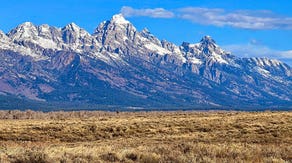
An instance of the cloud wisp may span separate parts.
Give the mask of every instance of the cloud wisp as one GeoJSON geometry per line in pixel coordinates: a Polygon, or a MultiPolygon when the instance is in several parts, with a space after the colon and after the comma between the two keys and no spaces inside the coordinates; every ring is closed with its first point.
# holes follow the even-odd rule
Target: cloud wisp
{"type": "Polygon", "coordinates": [[[135,17],[142,16],[156,18],[173,18],[175,16],[173,12],[169,11],[166,10],[162,8],[146,9],[135,9],[131,7],[125,6],[123,8],[122,6],[121,12],[124,16],[129,17],[135,17]]]}
{"type": "Polygon", "coordinates": [[[275,14],[270,11],[264,10],[250,11],[252,10],[241,10],[233,11],[229,12],[223,9],[215,9],[203,8],[189,7],[187,8],[183,8],[178,10],[179,16],[180,18],[189,20],[193,22],[206,25],[225,26],[230,26],[238,28],[253,29],[292,29],[292,17],[285,17],[279,16],[275,14]]]}
{"type": "Polygon", "coordinates": [[[271,49],[270,47],[263,45],[258,45],[250,43],[248,44],[238,44],[222,46],[223,48],[235,55],[241,57],[265,57],[277,59],[282,61],[286,63],[291,66],[292,66],[292,50],[283,51],[279,50],[271,49]]]}
{"type": "Polygon", "coordinates": [[[225,26],[229,26],[237,28],[250,29],[258,30],[273,29],[281,29],[292,30],[292,17],[287,17],[281,16],[276,14],[271,11],[265,10],[243,10],[227,11],[223,9],[217,8],[217,9],[193,7],[189,7],[171,10],[167,10],[163,8],[145,9],[135,9],[131,7],[125,6],[121,10],[121,12],[124,16],[129,17],[140,16],[158,18],[176,18],[188,20],[194,23],[205,25],[211,25],[221,27],[225,26]]]}
{"type": "Polygon", "coordinates": [[[231,53],[241,57],[263,57],[274,58],[282,60],[292,60],[292,50],[283,51],[279,50],[271,49],[270,47],[263,45],[258,44],[254,44],[251,42],[252,43],[244,44],[238,44],[222,46],[222,47],[228,51],[233,52],[231,53]]]}

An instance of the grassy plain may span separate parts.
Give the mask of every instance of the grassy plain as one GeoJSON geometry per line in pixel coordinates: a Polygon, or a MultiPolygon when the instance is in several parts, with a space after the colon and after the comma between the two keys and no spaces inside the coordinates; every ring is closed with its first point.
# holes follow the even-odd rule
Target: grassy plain
{"type": "Polygon", "coordinates": [[[292,112],[171,112],[139,112],[135,113],[127,112],[116,113],[112,112],[51,112],[47,113],[28,111],[24,112],[16,111],[0,111],[0,163],[13,162],[19,163],[24,162],[56,162],[65,163],[102,162],[143,162],[147,163],[164,162],[258,162],[292,162],[292,112]]]}

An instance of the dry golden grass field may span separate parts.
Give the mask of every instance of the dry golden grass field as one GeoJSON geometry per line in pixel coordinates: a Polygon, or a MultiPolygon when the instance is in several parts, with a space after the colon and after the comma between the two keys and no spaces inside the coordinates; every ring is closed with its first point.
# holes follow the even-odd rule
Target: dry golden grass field
{"type": "Polygon", "coordinates": [[[233,162],[292,162],[292,112],[181,112],[140,112],[136,113],[94,112],[51,112],[47,113],[28,111],[24,112],[16,111],[0,111],[0,163],[10,162],[21,163],[38,162],[42,163],[49,162],[72,163],[95,162],[143,162],[148,163],[163,162],[224,162],[228,163],[233,162]]]}

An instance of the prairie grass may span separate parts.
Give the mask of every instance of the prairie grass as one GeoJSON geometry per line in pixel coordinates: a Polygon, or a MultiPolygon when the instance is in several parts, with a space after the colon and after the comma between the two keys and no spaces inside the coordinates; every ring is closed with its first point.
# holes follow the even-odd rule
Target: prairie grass
{"type": "Polygon", "coordinates": [[[24,112],[16,111],[0,111],[0,162],[54,162],[67,163],[96,162],[177,162],[273,162],[292,162],[292,112],[136,112],[122,112],[118,114],[113,112],[51,112],[47,113],[28,111],[24,112]]]}

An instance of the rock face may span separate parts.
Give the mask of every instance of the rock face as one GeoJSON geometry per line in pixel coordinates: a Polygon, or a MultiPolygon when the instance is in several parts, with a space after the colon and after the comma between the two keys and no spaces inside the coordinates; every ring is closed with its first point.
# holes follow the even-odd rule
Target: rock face
{"type": "Polygon", "coordinates": [[[277,60],[262,58],[239,58],[221,49],[210,36],[203,37],[199,43],[193,44],[185,42],[178,46],[165,40],[159,40],[145,28],[140,32],[120,14],[113,16],[111,20],[103,22],[97,27],[94,33],[90,34],[83,29],[72,23],[62,28],[58,28],[47,25],[36,26],[28,22],[20,25],[6,34],[0,31],[0,96],[8,96],[52,103],[56,102],[60,103],[64,102],[92,104],[153,107],[174,106],[203,107],[292,107],[292,70],[288,65],[277,60]]]}

